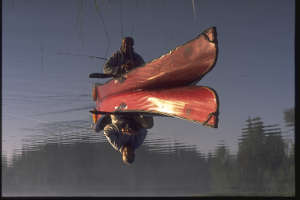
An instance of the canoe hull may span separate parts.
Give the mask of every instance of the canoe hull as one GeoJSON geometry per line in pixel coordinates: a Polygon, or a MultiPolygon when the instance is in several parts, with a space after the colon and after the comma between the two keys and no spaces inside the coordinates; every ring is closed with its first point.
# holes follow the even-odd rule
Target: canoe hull
{"type": "MultiPolygon", "coordinates": [[[[168,89],[150,90],[143,90],[124,92],[106,97],[101,100],[97,100],[96,107],[98,111],[112,112],[116,111],[121,112],[136,113],[159,114],[174,117],[191,121],[215,128],[218,128],[218,105],[219,107],[218,98],[216,92],[210,88],[202,86],[188,86],[184,87],[180,87],[168,89]]],[[[102,115],[98,115],[98,120],[102,115]]]]}

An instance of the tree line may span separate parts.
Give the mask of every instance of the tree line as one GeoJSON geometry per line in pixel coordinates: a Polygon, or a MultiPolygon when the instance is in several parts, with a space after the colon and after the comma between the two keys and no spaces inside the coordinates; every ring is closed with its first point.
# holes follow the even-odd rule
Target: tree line
{"type": "MultiPolygon", "coordinates": [[[[194,147],[178,146],[174,151],[164,152],[152,151],[150,146],[146,144],[138,149],[136,161],[132,166],[124,166],[118,153],[113,150],[108,143],[99,141],[94,143],[81,142],[77,139],[73,144],[49,143],[39,146],[38,150],[30,151],[24,150],[21,156],[14,157],[12,165],[8,165],[6,160],[2,157],[2,189],[3,195],[28,195],[33,196],[56,195],[60,196],[67,195],[73,196],[106,195],[176,195],[199,195],[203,196],[216,195],[286,196],[295,196],[295,169],[294,150],[289,148],[279,125],[266,125],[260,117],[249,117],[241,131],[238,150],[235,154],[230,153],[229,148],[224,145],[217,146],[213,153],[206,154],[200,153],[194,147]]],[[[284,117],[288,131],[293,131],[294,123],[294,109],[290,109],[284,112],[284,117]]],[[[51,124],[48,129],[49,133],[53,132],[55,127],[60,127],[59,131],[70,131],[70,127],[57,124],[51,124]]],[[[75,135],[81,131],[72,129],[75,135]]]]}
{"type": "MultiPolygon", "coordinates": [[[[215,156],[213,157],[209,156],[208,161],[210,163],[212,191],[219,193],[231,193],[236,190],[238,194],[263,195],[295,195],[295,172],[294,147],[295,146],[289,147],[287,141],[283,138],[282,131],[278,124],[270,125],[265,125],[260,117],[249,118],[246,121],[239,143],[238,150],[236,155],[231,155],[226,146],[219,146],[215,151],[215,156]]],[[[288,128],[294,127],[294,109],[289,109],[284,112],[284,118],[288,128]]]]}

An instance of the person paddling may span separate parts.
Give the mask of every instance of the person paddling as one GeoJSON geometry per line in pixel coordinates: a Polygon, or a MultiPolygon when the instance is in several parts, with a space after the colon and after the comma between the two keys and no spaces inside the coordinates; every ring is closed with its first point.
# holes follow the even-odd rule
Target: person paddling
{"type": "Polygon", "coordinates": [[[133,47],[134,45],[134,39],[131,37],[126,37],[122,39],[122,43],[120,49],[112,55],[104,65],[103,69],[103,73],[106,74],[110,74],[120,79],[122,77],[131,70],[140,66],[144,65],[145,63],[143,59],[140,55],[135,52],[133,47]]]}

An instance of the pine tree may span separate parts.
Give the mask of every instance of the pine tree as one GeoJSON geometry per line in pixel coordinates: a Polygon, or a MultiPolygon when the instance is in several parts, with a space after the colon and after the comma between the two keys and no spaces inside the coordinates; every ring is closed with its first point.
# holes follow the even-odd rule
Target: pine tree
{"type": "Polygon", "coordinates": [[[286,109],[284,112],[284,121],[285,119],[286,126],[290,127],[294,127],[295,123],[295,109],[293,108],[288,108],[290,109],[286,109]]]}
{"type": "MultiPolygon", "coordinates": [[[[295,149],[294,138],[290,139],[287,139],[288,148],[287,153],[288,159],[287,166],[288,170],[287,179],[288,184],[287,185],[287,193],[290,195],[295,195],[295,159],[294,155],[295,149]]],[[[284,111],[284,116],[285,126],[289,129],[285,132],[288,134],[294,134],[295,132],[295,108],[289,108],[284,111]]],[[[293,135],[289,135],[290,137],[293,135]]]]}
{"type": "Polygon", "coordinates": [[[278,124],[270,125],[265,125],[259,117],[253,118],[249,117],[246,121],[246,126],[242,130],[242,138],[240,139],[239,148],[237,156],[237,164],[239,168],[239,172],[240,190],[244,192],[252,192],[255,194],[276,194],[280,195],[288,190],[288,168],[287,164],[288,158],[285,149],[286,145],[282,137],[282,132],[278,124]]]}
{"type": "Polygon", "coordinates": [[[242,129],[242,138],[240,139],[239,148],[237,156],[237,159],[239,171],[240,189],[242,191],[248,192],[250,191],[256,193],[261,191],[262,187],[262,179],[263,169],[265,166],[265,158],[266,156],[264,150],[264,144],[265,138],[264,131],[263,127],[264,127],[263,123],[259,117],[253,118],[249,117],[246,121],[246,127],[242,129]]]}

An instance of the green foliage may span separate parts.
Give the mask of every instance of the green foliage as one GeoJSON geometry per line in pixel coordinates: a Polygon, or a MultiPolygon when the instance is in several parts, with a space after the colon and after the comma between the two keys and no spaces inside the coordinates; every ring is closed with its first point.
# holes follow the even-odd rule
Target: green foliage
{"type": "Polygon", "coordinates": [[[291,109],[286,109],[284,112],[284,118],[286,125],[286,126],[290,127],[294,127],[295,123],[295,109],[293,108],[289,108],[291,109]]]}
{"type": "Polygon", "coordinates": [[[237,182],[235,170],[236,171],[235,161],[234,157],[230,155],[230,153],[228,149],[225,145],[222,144],[216,148],[214,157],[209,156],[208,159],[210,159],[210,163],[209,167],[211,176],[211,190],[215,194],[224,195],[228,194],[227,195],[231,194],[236,186],[236,180],[237,182]]]}
{"type": "Polygon", "coordinates": [[[276,125],[272,125],[266,126],[259,117],[255,118],[249,118],[246,122],[246,126],[243,130],[242,140],[239,144],[239,148],[237,156],[237,161],[239,176],[240,190],[245,192],[251,190],[257,194],[272,195],[276,194],[281,195],[285,194],[289,189],[293,183],[292,182],[288,168],[288,156],[286,153],[285,148],[286,144],[281,135],[281,129],[276,125]]]}

